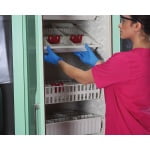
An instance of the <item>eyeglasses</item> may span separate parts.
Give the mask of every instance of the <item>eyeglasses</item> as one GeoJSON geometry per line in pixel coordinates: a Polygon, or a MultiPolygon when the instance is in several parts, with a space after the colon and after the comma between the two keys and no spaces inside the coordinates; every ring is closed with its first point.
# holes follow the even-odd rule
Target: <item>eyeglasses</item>
{"type": "Polygon", "coordinates": [[[129,20],[135,22],[141,22],[139,23],[143,24],[141,20],[134,18],[128,18],[121,15],[120,16],[121,22],[124,22],[124,20],[129,20]]]}

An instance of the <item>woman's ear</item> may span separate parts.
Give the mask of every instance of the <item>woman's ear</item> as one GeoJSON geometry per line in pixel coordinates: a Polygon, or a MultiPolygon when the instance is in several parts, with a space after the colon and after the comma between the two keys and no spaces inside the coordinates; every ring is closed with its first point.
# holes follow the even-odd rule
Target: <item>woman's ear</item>
{"type": "Polygon", "coordinates": [[[141,31],[142,29],[142,24],[139,22],[138,22],[134,24],[134,27],[135,31],[141,31]]]}

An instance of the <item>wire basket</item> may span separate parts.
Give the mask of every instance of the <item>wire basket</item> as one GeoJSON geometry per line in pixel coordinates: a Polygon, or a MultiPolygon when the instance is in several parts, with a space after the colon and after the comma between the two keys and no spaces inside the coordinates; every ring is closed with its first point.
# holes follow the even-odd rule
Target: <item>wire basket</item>
{"type": "Polygon", "coordinates": [[[96,88],[96,85],[94,84],[87,84],[87,85],[71,83],[62,83],[58,85],[53,85],[49,84],[45,86],[45,104],[52,104],[56,103],[71,102],[77,101],[92,100],[96,100],[100,99],[101,94],[101,90],[96,88]]]}

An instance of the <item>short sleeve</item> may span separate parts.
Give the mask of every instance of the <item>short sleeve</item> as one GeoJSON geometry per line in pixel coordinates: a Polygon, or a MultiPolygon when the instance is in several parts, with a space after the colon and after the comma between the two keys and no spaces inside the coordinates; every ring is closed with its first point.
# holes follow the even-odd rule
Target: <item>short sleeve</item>
{"type": "Polygon", "coordinates": [[[92,72],[94,80],[98,88],[103,88],[111,85],[114,84],[126,81],[130,79],[130,69],[129,64],[128,57],[125,52],[120,52],[122,53],[117,53],[115,54],[105,62],[99,65],[97,65],[92,68],[92,72]]]}

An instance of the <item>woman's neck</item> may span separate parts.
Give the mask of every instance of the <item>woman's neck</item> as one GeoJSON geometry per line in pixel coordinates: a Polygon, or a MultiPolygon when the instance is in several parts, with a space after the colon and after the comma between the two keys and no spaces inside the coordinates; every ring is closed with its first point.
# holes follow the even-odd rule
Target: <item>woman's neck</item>
{"type": "Polygon", "coordinates": [[[144,38],[138,39],[140,38],[133,40],[132,39],[133,44],[133,48],[150,48],[150,42],[149,38],[144,38]]]}
{"type": "Polygon", "coordinates": [[[134,44],[133,46],[133,50],[135,48],[150,48],[150,44],[134,44]]]}

